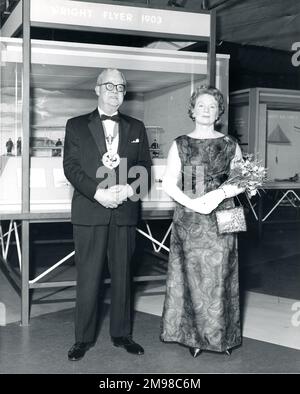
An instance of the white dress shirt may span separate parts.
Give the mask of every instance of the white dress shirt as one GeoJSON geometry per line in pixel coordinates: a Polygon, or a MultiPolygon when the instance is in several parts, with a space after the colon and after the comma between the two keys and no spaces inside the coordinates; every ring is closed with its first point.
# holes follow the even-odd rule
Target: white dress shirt
{"type": "MultiPolygon", "coordinates": [[[[107,136],[113,136],[114,134],[114,128],[118,129],[118,124],[115,122],[109,119],[102,121],[103,127],[105,128],[105,132],[107,136]]],[[[119,135],[118,131],[117,132],[117,134],[115,138],[113,139],[111,147],[111,151],[113,154],[117,153],[118,149],[119,139],[119,135]]],[[[99,115],[108,115],[98,107],[99,115]]],[[[119,113],[117,112],[116,112],[111,115],[108,116],[111,116],[116,115],[119,113]]],[[[108,143],[106,140],[106,146],[108,150],[108,143]]]]}

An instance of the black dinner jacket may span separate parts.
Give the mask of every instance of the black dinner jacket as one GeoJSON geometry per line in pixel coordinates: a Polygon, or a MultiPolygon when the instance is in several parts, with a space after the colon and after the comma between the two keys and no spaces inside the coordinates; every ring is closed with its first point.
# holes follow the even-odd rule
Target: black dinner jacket
{"type": "MultiPolygon", "coordinates": [[[[64,148],[64,155],[63,162],[64,172],[66,177],[74,187],[74,191],[72,201],[72,223],[80,225],[104,225],[109,223],[112,211],[112,209],[104,207],[95,200],[94,197],[98,184],[102,182],[106,177],[96,177],[98,167],[103,165],[102,160],[102,156],[107,151],[104,133],[98,110],[97,109],[91,113],[73,118],[67,121],[64,148]]],[[[144,125],[141,121],[120,113],[119,134],[119,141],[118,152],[121,158],[126,158],[128,172],[132,166],[144,166],[148,175],[147,181],[150,182],[151,174],[151,161],[147,136],[144,125]]],[[[115,209],[116,224],[123,225],[136,225],[138,220],[140,206],[139,201],[134,202],[129,199],[115,209]]],[[[127,183],[131,183],[137,179],[127,178],[127,183]]],[[[119,167],[117,170],[117,183],[119,183],[118,179],[119,167]]]]}

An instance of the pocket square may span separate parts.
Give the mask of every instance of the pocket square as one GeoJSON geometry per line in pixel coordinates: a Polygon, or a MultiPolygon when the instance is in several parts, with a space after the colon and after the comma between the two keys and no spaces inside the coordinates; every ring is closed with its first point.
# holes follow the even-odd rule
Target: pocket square
{"type": "Polygon", "coordinates": [[[131,141],[131,143],[139,143],[139,138],[135,138],[137,139],[131,141]]]}

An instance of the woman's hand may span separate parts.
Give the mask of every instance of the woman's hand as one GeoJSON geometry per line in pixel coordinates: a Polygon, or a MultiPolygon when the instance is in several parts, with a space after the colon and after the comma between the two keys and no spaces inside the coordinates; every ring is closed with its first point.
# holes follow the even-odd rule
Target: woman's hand
{"type": "Polygon", "coordinates": [[[225,193],[227,199],[228,198],[234,197],[245,191],[245,188],[243,188],[233,184],[225,184],[227,185],[223,185],[219,188],[224,190],[224,195],[225,193]]]}
{"type": "Polygon", "coordinates": [[[211,191],[200,197],[195,199],[191,199],[191,202],[189,208],[201,214],[209,214],[224,200],[224,196],[225,196],[222,190],[217,189],[212,191],[211,191]]]}

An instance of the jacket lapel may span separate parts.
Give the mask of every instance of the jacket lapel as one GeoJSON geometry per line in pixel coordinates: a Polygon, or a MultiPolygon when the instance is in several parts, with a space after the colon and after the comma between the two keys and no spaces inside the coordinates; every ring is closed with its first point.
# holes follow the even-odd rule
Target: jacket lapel
{"type": "Polygon", "coordinates": [[[88,126],[90,130],[98,148],[101,158],[106,151],[106,145],[104,132],[101,120],[99,114],[98,109],[94,110],[90,115],[88,126]]]}
{"type": "Polygon", "coordinates": [[[121,158],[126,156],[126,151],[129,138],[129,131],[130,125],[128,121],[123,117],[121,113],[120,114],[119,133],[119,140],[118,153],[121,158]]]}
{"type": "MultiPolygon", "coordinates": [[[[105,136],[101,120],[99,115],[98,108],[90,114],[88,126],[90,130],[98,148],[101,158],[107,150],[106,145],[105,136]]],[[[120,157],[126,156],[126,150],[129,138],[129,133],[130,125],[128,121],[120,113],[119,134],[119,138],[118,153],[120,157]]]]}

